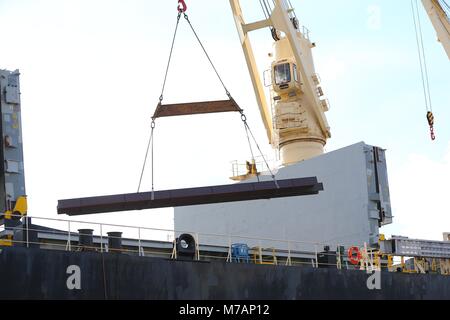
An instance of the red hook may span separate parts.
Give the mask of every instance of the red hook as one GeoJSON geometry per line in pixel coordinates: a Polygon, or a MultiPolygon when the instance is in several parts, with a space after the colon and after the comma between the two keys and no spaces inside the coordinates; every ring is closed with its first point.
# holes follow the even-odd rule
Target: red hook
{"type": "Polygon", "coordinates": [[[186,12],[187,8],[187,6],[184,0],[178,0],[178,10],[181,14],[182,13],[186,12]]]}
{"type": "Polygon", "coordinates": [[[437,140],[436,139],[436,136],[434,131],[434,127],[430,127],[431,135],[432,142],[433,141],[437,140]]]}

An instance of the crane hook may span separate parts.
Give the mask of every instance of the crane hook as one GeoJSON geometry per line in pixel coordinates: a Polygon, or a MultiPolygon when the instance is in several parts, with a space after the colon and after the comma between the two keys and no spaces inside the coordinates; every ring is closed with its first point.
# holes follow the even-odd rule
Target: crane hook
{"type": "Polygon", "coordinates": [[[429,111],[428,113],[427,111],[427,117],[428,123],[430,127],[431,138],[433,141],[436,140],[436,137],[434,129],[434,116],[433,112],[429,111]]]}
{"type": "Polygon", "coordinates": [[[178,0],[178,12],[183,13],[185,13],[187,10],[187,6],[184,0],[178,0]]]}

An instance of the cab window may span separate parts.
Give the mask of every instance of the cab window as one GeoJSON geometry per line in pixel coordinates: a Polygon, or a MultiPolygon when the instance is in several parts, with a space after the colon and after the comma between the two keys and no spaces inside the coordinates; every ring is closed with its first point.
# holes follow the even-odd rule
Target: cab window
{"type": "Polygon", "coordinates": [[[291,80],[290,64],[289,63],[285,63],[285,64],[276,65],[274,68],[275,80],[276,85],[279,85],[289,83],[291,80]]]}

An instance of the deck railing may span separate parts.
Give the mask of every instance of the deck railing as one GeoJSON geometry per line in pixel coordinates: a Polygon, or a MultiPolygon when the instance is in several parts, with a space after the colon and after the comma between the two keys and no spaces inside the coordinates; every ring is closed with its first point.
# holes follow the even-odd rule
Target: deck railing
{"type": "Polygon", "coordinates": [[[365,245],[360,250],[362,256],[358,263],[352,264],[347,250],[355,245],[351,243],[343,243],[331,245],[327,243],[233,235],[194,232],[185,230],[176,230],[146,227],[50,218],[46,217],[29,216],[22,219],[22,223],[14,227],[8,226],[1,232],[2,238],[0,246],[20,245],[28,248],[38,246],[44,249],[71,251],[80,251],[84,250],[105,253],[109,252],[174,259],[178,257],[176,238],[183,234],[192,235],[196,242],[194,260],[212,261],[217,260],[232,263],[251,263],[265,265],[299,266],[303,265],[318,268],[331,267],[341,269],[365,270],[369,272],[380,270],[382,257],[378,250],[369,248],[365,245]],[[92,230],[92,244],[88,245],[78,243],[81,229],[87,229],[92,230]],[[121,248],[109,248],[108,243],[112,240],[120,239],[122,244],[121,248]],[[245,254],[236,254],[237,245],[243,245],[245,254]],[[117,232],[121,233],[122,237],[116,237],[117,232]]]}

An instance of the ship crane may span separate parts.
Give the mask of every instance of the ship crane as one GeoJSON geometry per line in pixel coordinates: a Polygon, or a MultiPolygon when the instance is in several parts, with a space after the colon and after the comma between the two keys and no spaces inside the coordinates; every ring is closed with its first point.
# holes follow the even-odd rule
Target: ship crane
{"type": "MultiPolygon", "coordinates": [[[[325,114],[329,109],[329,103],[324,94],[319,77],[315,71],[312,50],[316,45],[309,39],[309,31],[300,25],[290,0],[259,0],[264,13],[265,19],[251,22],[245,20],[239,0],[230,0],[232,10],[253,85],[257,102],[270,144],[279,151],[282,165],[291,165],[323,154],[327,139],[331,137],[330,129],[325,114]],[[270,94],[271,100],[269,105],[267,101],[250,38],[250,32],[264,28],[270,28],[273,40],[274,53],[270,73],[271,77],[270,94]]],[[[438,35],[439,40],[450,58],[450,24],[448,14],[450,7],[445,0],[422,0],[424,6],[438,35]]],[[[420,61],[423,65],[422,76],[426,82],[425,93],[426,97],[427,117],[432,139],[435,140],[434,120],[425,61],[420,61]]],[[[421,53],[421,58],[425,59],[425,53],[421,53]]]]}
{"type": "MultiPolygon", "coordinates": [[[[422,31],[422,26],[420,17],[418,0],[411,0],[411,4],[414,23],[420,68],[423,91],[424,95],[427,121],[430,128],[430,134],[432,141],[436,140],[436,136],[434,127],[435,123],[435,117],[433,111],[433,107],[428,70],[425,46],[424,45],[422,31]]],[[[445,0],[422,0],[422,3],[428,15],[437,34],[438,39],[442,44],[449,58],[450,58],[450,22],[449,17],[450,7],[445,0]]]]}
{"type": "Polygon", "coordinates": [[[256,96],[257,101],[268,138],[272,146],[279,151],[282,165],[289,165],[318,156],[323,154],[327,139],[331,137],[330,128],[325,114],[329,109],[328,101],[324,97],[323,89],[320,85],[320,79],[315,71],[312,53],[315,44],[310,41],[307,29],[301,27],[290,2],[285,0],[260,0],[265,16],[264,20],[249,22],[245,20],[240,4],[240,0],[230,0],[231,6],[243,49],[256,96]],[[271,29],[272,36],[274,40],[274,59],[271,69],[271,109],[267,101],[249,36],[250,32],[267,27],[271,29]]]}
{"type": "Polygon", "coordinates": [[[436,31],[438,39],[441,42],[448,57],[450,60],[450,19],[449,21],[450,5],[444,0],[422,0],[423,5],[431,21],[433,26],[436,31]]]}

